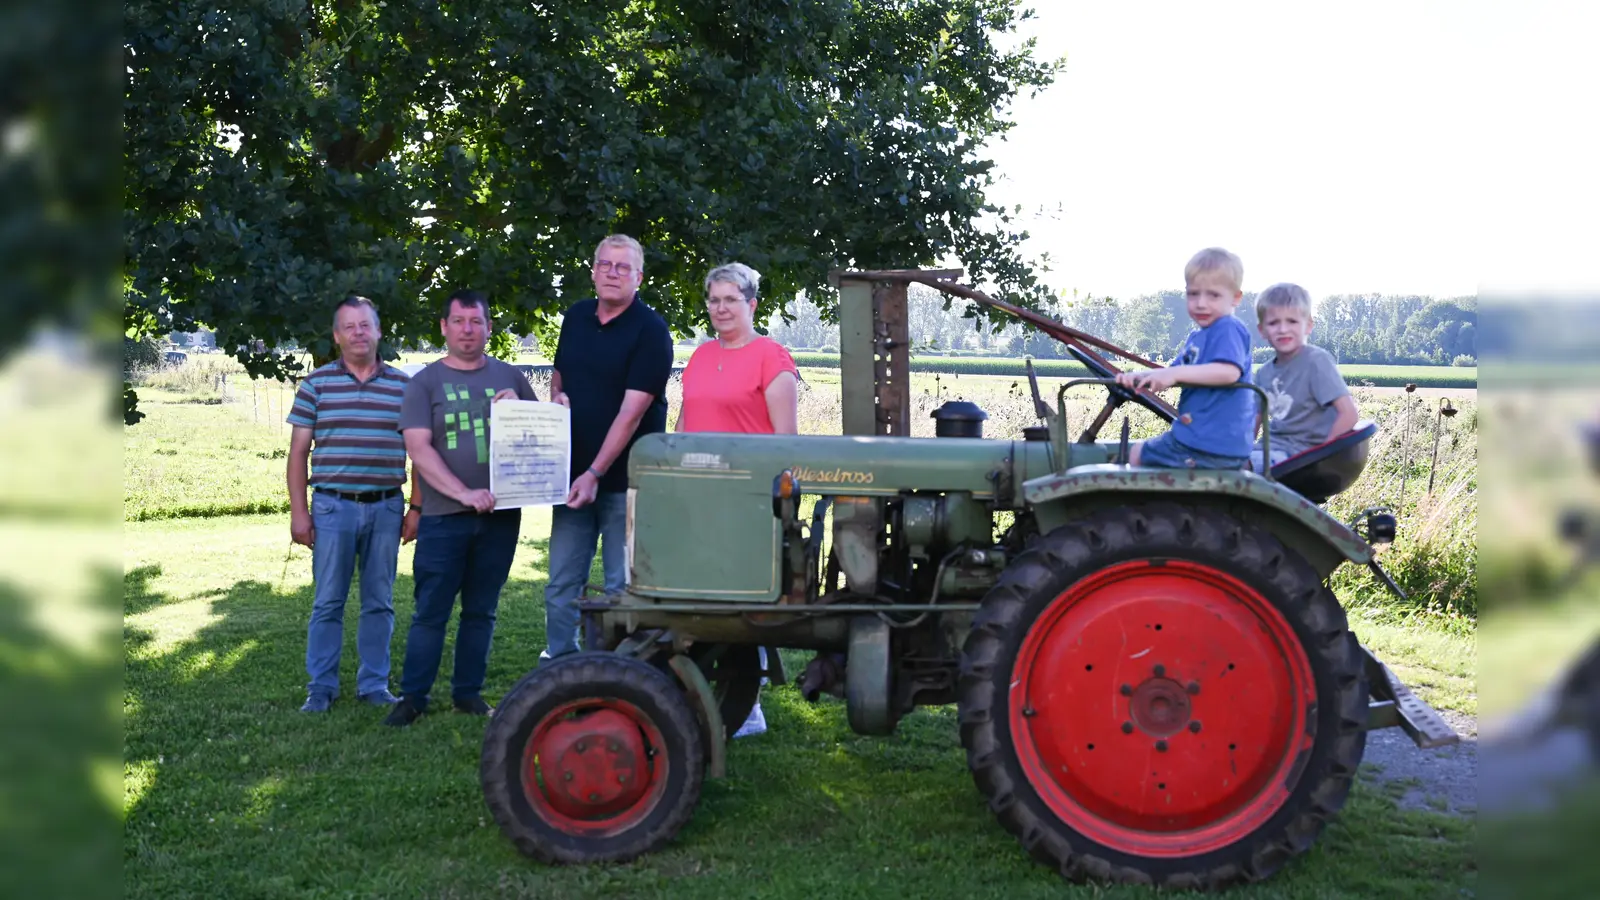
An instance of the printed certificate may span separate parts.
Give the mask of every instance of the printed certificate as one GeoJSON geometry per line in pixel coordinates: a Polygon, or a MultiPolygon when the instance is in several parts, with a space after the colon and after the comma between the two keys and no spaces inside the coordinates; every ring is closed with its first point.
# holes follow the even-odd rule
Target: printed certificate
{"type": "Polygon", "coordinates": [[[490,437],[490,492],[495,496],[496,510],[565,503],[570,487],[570,409],[559,404],[541,401],[503,400],[491,404],[490,437]]]}

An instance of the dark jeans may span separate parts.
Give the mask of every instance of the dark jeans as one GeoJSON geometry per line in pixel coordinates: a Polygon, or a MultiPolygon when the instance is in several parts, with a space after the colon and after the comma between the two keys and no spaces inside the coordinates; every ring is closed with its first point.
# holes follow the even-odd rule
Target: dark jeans
{"type": "Polygon", "coordinates": [[[591,573],[597,542],[600,542],[606,595],[620,594],[626,583],[627,500],[624,492],[599,492],[594,502],[576,509],[561,505],[554,505],[548,549],[548,579],[545,592],[547,647],[541,654],[540,662],[582,650],[581,617],[577,604],[591,573]]]}
{"type": "Polygon", "coordinates": [[[485,679],[500,593],[507,579],[520,533],[521,510],[513,509],[486,514],[466,513],[443,516],[422,516],[414,554],[415,610],[408,635],[401,682],[402,695],[419,709],[425,709],[442,659],[445,629],[458,593],[462,600],[456,644],[451,696],[458,701],[480,696],[485,679]]]}

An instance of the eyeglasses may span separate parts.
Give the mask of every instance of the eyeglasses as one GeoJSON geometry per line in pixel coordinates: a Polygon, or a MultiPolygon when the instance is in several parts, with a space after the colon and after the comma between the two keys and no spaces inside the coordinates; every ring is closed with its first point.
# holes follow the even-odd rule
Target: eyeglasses
{"type": "Polygon", "coordinates": [[[594,269],[598,272],[602,273],[614,272],[618,277],[625,278],[632,274],[634,270],[633,266],[629,263],[614,263],[609,260],[597,260],[594,264],[594,269]]]}

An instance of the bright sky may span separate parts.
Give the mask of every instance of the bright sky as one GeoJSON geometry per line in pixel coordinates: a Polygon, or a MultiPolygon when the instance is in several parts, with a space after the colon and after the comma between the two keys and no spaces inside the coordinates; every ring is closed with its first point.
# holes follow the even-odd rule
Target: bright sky
{"type": "Polygon", "coordinates": [[[1034,252],[1050,252],[1052,286],[1118,298],[1182,286],[1182,265],[1198,248],[1220,244],[1243,257],[1247,292],[1280,280],[1297,281],[1315,295],[1367,292],[1450,296],[1497,290],[1600,287],[1600,155],[1594,94],[1600,83],[1600,4],[1488,0],[1317,4],[1270,2],[1185,2],[1073,3],[1032,0],[1039,17],[1026,26],[1044,58],[1066,55],[1066,68],[1053,87],[1014,106],[1018,127],[991,151],[1005,180],[990,196],[1005,205],[1022,204],[1034,252]]]}

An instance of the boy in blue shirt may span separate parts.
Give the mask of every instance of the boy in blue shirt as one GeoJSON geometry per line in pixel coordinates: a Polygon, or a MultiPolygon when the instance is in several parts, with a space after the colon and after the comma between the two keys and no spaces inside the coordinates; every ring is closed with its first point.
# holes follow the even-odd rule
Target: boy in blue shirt
{"type": "Polygon", "coordinates": [[[1221,248],[1208,248],[1195,255],[1185,267],[1187,310],[1198,329],[1190,333],[1172,364],[1164,368],[1120,373],[1116,380],[1122,386],[1160,391],[1184,384],[1171,431],[1131,446],[1130,463],[1135,466],[1174,468],[1239,469],[1245,466],[1251,451],[1258,400],[1254,391],[1246,389],[1220,389],[1215,386],[1251,381],[1250,337],[1245,324],[1233,314],[1242,297],[1242,263],[1236,255],[1221,248]]]}

